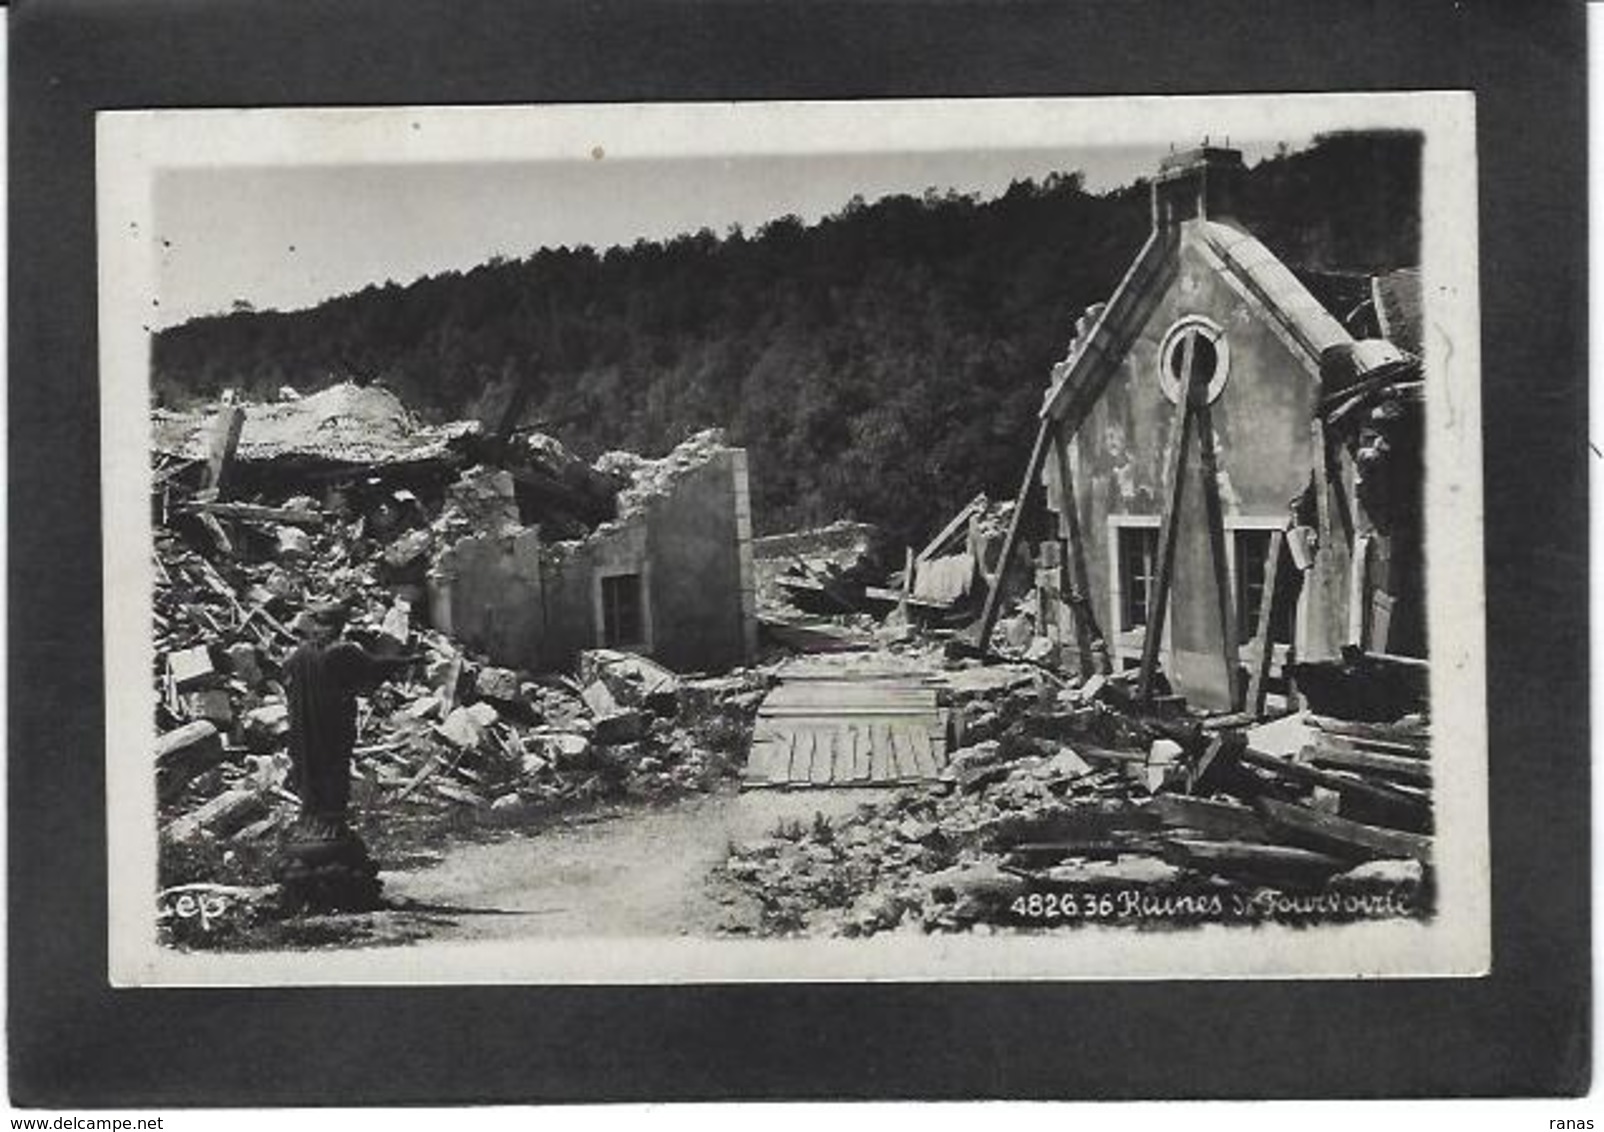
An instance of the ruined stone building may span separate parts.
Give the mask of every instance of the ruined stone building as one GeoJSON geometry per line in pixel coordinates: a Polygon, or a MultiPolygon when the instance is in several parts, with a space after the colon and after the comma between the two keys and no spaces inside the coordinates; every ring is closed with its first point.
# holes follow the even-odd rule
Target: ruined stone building
{"type": "Polygon", "coordinates": [[[288,389],[274,402],[223,405],[196,411],[155,410],[152,421],[161,482],[212,470],[209,510],[176,516],[199,540],[220,539],[230,555],[275,558],[274,591],[252,595],[267,611],[285,613],[293,596],[356,594],[378,581],[417,617],[498,664],[533,671],[572,671],[582,650],[602,647],[639,652],[680,671],[716,670],[740,664],[756,651],[756,593],[746,452],[727,446],[718,430],[698,432],[659,460],[613,451],[590,466],[544,433],[525,433],[512,442],[490,436],[476,419],[427,426],[383,386],[340,383],[303,397],[288,389]],[[350,543],[382,547],[375,579],[359,566],[350,543]],[[302,531],[286,523],[342,534],[320,553],[302,531]],[[215,516],[240,525],[231,538],[217,528],[215,516]]]}
{"type": "Polygon", "coordinates": [[[757,623],[746,452],[725,446],[715,432],[692,438],[660,461],[635,460],[629,485],[617,496],[617,515],[579,538],[552,538],[539,523],[464,536],[439,553],[429,573],[430,607],[434,625],[500,663],[538,670],[571,670],[581,650],[600,647],[638,652],[679,671],[713,670],[740,664],[755,652],[757,623]]]}
{"type": "Polygon", "coordinates": [[[1101,635],[1116,670],[1141,664],[1163,563],[1160,527],[1173,509],[1173,561],[1159,665],[1193,706],[1229,710],[1241,707],[1246,675],[1258,659],[1257,636],[1272,547],[1287,546],[1270,615],[1268,680],[1276,680],[1288,659],[1329,660],[1351,645],[1380,653],[1426,655],[1421,511],[1421,388],[1418,352],[1421,277],[1416,269],[1359,281],[1366,298],[1361,311],[1329,311],[1300,279],[1232,216],[1233,189],[1244,166],[1236,150],[1206,148],[1166,158],[1152,186],[1152,232],[1108,302],[1088,311],[1044,403],[1042,473],[1065,551],[1065,592],[1084,597],[1080,618],[1060,610],[1065,640],[1101,635]]]}

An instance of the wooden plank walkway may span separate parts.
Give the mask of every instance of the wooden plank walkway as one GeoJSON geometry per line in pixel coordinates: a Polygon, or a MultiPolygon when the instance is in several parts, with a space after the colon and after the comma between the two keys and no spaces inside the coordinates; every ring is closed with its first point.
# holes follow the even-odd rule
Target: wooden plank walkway
{"type": "Polygon", "coordinates": [[[825,788],[859,786],[887,786],[933,782],[947,764],[947,712],[938,706],[936,689],[913,677],[848,677],[837,679],[809,676],[785,680],[773,689],[759,709],[744,782],[749,787],[825,788]]]}

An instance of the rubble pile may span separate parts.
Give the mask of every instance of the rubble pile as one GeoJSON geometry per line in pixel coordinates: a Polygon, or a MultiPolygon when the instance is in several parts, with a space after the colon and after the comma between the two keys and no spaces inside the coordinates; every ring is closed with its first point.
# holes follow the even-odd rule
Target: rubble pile
{"type": "MultiPolygon", "coordinates": [[[[964,507],[916,556],[912,548],[896,551],[902,565],[891,568],[892,555],[874,527],[844,521],[813,531],[796,532],[758,540],[759,600],[766,624],[779,627],[783,639],[788,629],[833,627],[862,635],[886,640],[888,632],[905,637],[909,627],[938,631],[962,628],[977,619],[996,568],[1013,509],[1013,502],[992,503],[983,493],[964,507]]],[[[1009,594],[1017,600],[1025,587],[1010,577],[1009,594]]]]}
{"type": "MultiPolygon", "coordinates": [[[[954,680],[949,694],[958,744],[940,783],[862,805],[845,821],[792,822],[761,839],[733,846],[723,877],[751,894],[763,908],[757,934],[868,935],[891,930],[920,933],[1040,928],[1099,922],[1153,927],[1198,922],[1248,923],[1316,916],[1337,920],[1430,915],[1432,899],[1430,778],[1426,718],[1414,714],[1382,725],[1294,715],[1263,727],[1210,729],[1193,719],[1139,712],[1121,678],[1064,683],[1026,670],[1002,683],[954,680]]],[[[954,677],[998,670],[967,668],[954,677]]]]}
{"type": "MultiPolygon", "coordinates": [[[[363,411],[395,399],[376,389],[354,399],[340,387],[272,408],[271,421],[339,401],[340,419],[377,430],[380,441],[356,443],[337,425],[325,431],[342,438],[319,453],[334,465],[246,479],[254,489],[223,501],[205,488],[205,438],[171,426],[157,459],[153,683],[158,737],[155,753],[164,886],[220,881],[219,860],[266,854],[297,815],[287,744],[289,721],[283,672],[311,606],[332,597],[352,609],[346,635],[379,656],[423,655],[427,658],[360,699],[353,767],[353,810],[371,832],[493,814],[496,820],[598,798],[652,797],[711,788],[737,773],[767,677],[747,670],[720,677],[682,677],[634,654],[597,650],[583,654],[577,678],[495,666],[428,624],[427,574],[434,557],[463,536],[520,529],[513,476],[502,468],[465,464],[463,451],[434,447],[442,430],[429,433],[431,472],[446,483],[432,498],[386,479],[386,463],[363,465],[355,458],[390,443],[393,417],[363,411]]],[[[696,457],[684,447],[664,461],[642,462],[633,483],[639,500],[668,481],[696,457]]],[[[275,426],[262,430],[254,405],[243,432],[276,461],[288,443],[275,426]]],[[[263,870],[235,869],[229,879],[260,882],[263,870]]]]}

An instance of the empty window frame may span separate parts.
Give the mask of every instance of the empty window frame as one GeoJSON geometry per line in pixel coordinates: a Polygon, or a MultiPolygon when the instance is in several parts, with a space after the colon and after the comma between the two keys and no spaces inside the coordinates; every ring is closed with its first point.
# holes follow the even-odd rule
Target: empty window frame
{"type": "MultiPolygon", "coordinates": [[[[1245,644],[1255,639],[1259,628],[1258,621],[1268,576],[1268,558],[1273,532],[1269,527],[1256,529],[1239,527],[1231,530],[1232,569],[1239,642],[1245,644]]],[[[1271,612],[1271,641],[1277,643],[1292,643],[1295,600],[1290,600],[1294,581],[1289,575],[1290,563],[1283,563],[1280,593],[1271,612]]]]}
{"type": "Polygon", "coordinates": [[[602,643],[604,647],[621,648],[644,645],[647,641],[644,616],[643,581],[639,573],[609,575],[601,577],[602,643]]]}
{"type": "Polygon", "coordinates": [[[1138,526],[1121,526],[1117,528],[1117,565],[1120,589],[1120,628],[1122,632],[1147,627],[1156,585],[1159,531],[1155,526],[1138,526]]]}

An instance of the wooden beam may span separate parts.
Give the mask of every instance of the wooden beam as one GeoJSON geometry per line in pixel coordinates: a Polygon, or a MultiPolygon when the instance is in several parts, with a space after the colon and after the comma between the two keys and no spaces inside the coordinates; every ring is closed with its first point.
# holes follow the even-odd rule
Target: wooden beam
{"type": "Polygon", "coordinates": [[[325,521],[322,513],[316,511],[273,507],[251,504],[201,500],[183,504],[177,509],[181,512],[194,512],[227,519],[271,523],[283,525],[319,528],[325,521]]]}
{"type": "Polygon", "coordinates": [[[1320,744],[1306,749],[1308,760],[1316,766],[1392,777],[1408,783],[1426,786],[1432,784],[1430,760],[1414,757],[1382,754],[1341,748],[1320,744]]]}
{"type": "Polygon", "coordinates": [[[916,557],[916,561],[921,563],[935,557],[942,547],[959,533],[968,523],[971,515],[985,503],[986,497],[982,492],[963,507],[943,529],[929,541],[916,557]]]}
{"type": "Polygon", "coordinates": [[[1412,858],[1427,864],[1431,862],[1433,839],[1429,836],[1376,827],[1267,798],[1260,798],[1256,804],[1271,824],[1316,845],[1366,857],[1412,858]]]}
{"type": "MultiPolygon", "coordinates": [[[[1168,489],[1160,527],[1156,584],[1149,603],[1137,693],[1137,702],[1144,703],[1150,699],[1152,682],[1163,635],[1173,571],[1178,520],[1184,489],[1187,450],[1190,440],[1193,406],[1184,386],[1177,398],[1174,416],[1173,442],[1168,481],[1168,489]]],[[[1182,373],[1190,374],[1196,336],[1188,336],[1184,346],[1182,373]]]]}
{"type": "Polygon", "coordinates": [[[1307,787],[1320,787],[1336,791],[1379,812],[1389,822],[1402,819],[1403,824],[1427,827],[1431,819],[1431,808],[1428,800],[1417,795],[1362,779],[1349,777],[1254,750],[1249,746],[1238,753],[1240,761],[1268,771],[1288,781],[1307,787]]]}
{"type": "Polygon", "coordinates": [[[1205,840],[1167,837],[1163,843],[1177,852],[1164,854],[1167,860],[1212,872],[1261,874],[1268,873],[1306,872],[1325,876],[1348,869],[1349,863],[1342,859],[1306,849],[1242,840],[1205,840]]]}
{"type": "Polygon", "coordinates": [[[1248,685],[1244,710],[1255,719],[1263,717],[1266,697],[1266,685],[1273,659],[1274,642],[1271,636],[1272,615],[1282,575],[1280,563],[1283,554],[1284,536],[1282,531],[1276,530],[1272,534],[1265,567],[1266,573],[1260,605],[1255,639],[1258,652],[1254,660],[1248,685]]]}
{"type": "Polygon", "coordinates": [[[1216,617],[1219,628],[1220,657],[1230,692],[1232,710],[1241,710],[1244,689],[1239,678],[1238,629],[1226,548],[1223,509],[1218,490],[1218,473],[1210,412],[1203,394],[1193,383],[1194,392],[1202,403],[1195,405],[1193,419],[1198,435],[1200,466],[1200,486],[1203,492],[1204,514],[1213,572],[1216,617]]]}
{"type": "Polygon", "coordinates": [[[995,576],[990,587],[984,608],[978,638],[978,648],[984,653],[989,648],[989,640],[1000,611],[1001,594],[1007,578],[1009,565],[1016,547],[1022,522],[1035,481],[1039,478],[1046,454],[1051,431],[1057,426],[1051,418],[1042,418],[1015,503],[995,576]]]}
{"type": "Polygon", "coordinates": [[[1238,803],[1172,794],[1154,795],[1147,808],[1155,813],[1166,827],[1194,830],[1208,838],[1265,843],[1272,839],[1260,815],[1249,807],[1238,803]]]}
{"type": "Polygon", "coordinates": [[[1059,528],[1066,550],[1061,566],[1060,592],[1063,600],[1069,605],[1073,619],[1080,673],[1089,679],[1095,669],[1092,642],[1100,634],[1094,617],[1085,558],[1083,533],[1079,522],[1072,463],[1068,451],[1068,441],[1061,429],[1055,429],[1052,438],[1054,462],[1059,488],[1059,528]]]}
{"type": "Polygon", "coordinates": [[[230,404],[222,406],[213,425],[209,446],[207,466],[201,489],[220,497],[227,486],[246,414],[242,406],[230,404]]]}

